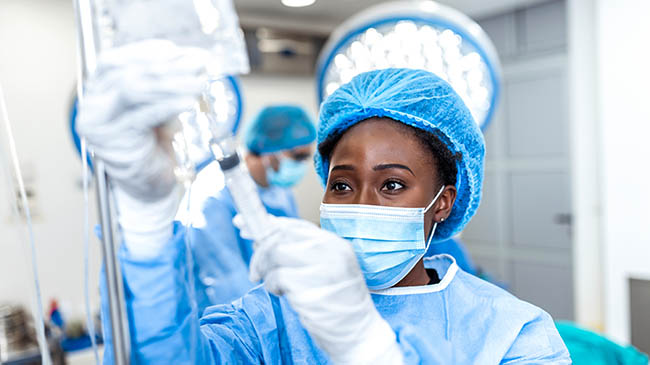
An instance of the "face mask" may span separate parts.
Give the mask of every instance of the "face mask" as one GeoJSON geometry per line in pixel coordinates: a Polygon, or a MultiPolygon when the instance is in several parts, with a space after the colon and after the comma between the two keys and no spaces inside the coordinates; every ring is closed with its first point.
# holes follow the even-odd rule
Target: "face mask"
{"type": "Polygon", "coordinates": [[[270,185],[287,188],[293,186],[303,178],[306,172],[306,164],[303,162],[299,162],[291,158],[282,158],[277,172],[271,167],[267,165],[266,170],[267,180],[270,185]]]}
{"type": "Polygon", "coordinates": [[[378,290],[392,287],[405,277],[426,252],[436,229],[436,222],[428,239],[425,243],[424,222],[424,215],[433,205],[444,189],[444,185],[426,208],[408,208],[367,205],[337,204],[321,204],[320,213],[320,219],[321,227],[351,241],[369,289],[378,290]]]}

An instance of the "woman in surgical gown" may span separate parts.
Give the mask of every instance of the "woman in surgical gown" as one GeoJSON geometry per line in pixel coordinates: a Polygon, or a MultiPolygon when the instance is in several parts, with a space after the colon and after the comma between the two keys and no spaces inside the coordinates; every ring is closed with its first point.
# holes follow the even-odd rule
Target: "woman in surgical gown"
{"type": "MultiPolygon", "coordinates": [[[[139,363],[166,364],[186,363],[255,364],[324,364],[332,361],[363,363],[371,357],[373,363],[391,363],[393,358],[408,364],[507,364],[570,363],[569,355],[548,313],[460,269],[453,258],[445,254],[422,258],[428,246],[449,238],[461,231],[479,207],[483,176],[484,143],[482,135],[461,99],[445,81],[424,70],[388,69],[360,74],[334,92],[321,106],[315,166],[325,186],[320,225],[336,235],[298,220],[276,220],[281,232],[269,243],[261,242],[261,257],[251,266],[266,282],[230,304],[212,306],[198,319],[185,267],[185,230],[177,222],[173,237],[154,258],[144,260],[133,258],[124,250],[121,259],[127,294],[127,308],[131,322],[132,357],[139,363]],[[380,322],[388,324],[390,336],[374,336],[385,330],[381,323],[371,331],[353,332],[367,321],[364,313],[377,311],[380,322]],[[351,245],[358,261],[338,262],[337,257],[345,258],[351,245]],[[356,282],[359,276],[365,287],[346,291],[347,282],[356,282]],[[395,343],[399,357],[382,356],[395,343]],[[290,271],[293,262],[309,262],[297,271],[290,271]],[[283,265],[286,273],[308,273],[304,275],[282,275],[283,265]],[[326,303],[320,307],[312,298],[320,298],[326,303]],[[266,289],[285,296],[272,296],[266,289]],[[368,286],[371,300],[365,301],[368,286]]],[[[105,354],[110,362],[110,338],[105,354]]]]}

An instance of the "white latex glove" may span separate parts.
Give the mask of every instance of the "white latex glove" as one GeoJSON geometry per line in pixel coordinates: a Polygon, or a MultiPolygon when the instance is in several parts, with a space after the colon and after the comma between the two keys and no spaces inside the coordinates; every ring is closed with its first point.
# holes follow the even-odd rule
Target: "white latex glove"
{"type": "Polygon", "coordinates": [[[86,82],[84,96],[80,103],[77,124],[78,133],[86,139],[90,150],[105,163],[106,171],[110,178],[118,208],[118,218],[128,250],[138,256],[155,255],[156,247],[165,243],[172,233],[172,226],[178,197],[173,169],[172,158],[158,142],[156,128],[182,112],[191,108],[202,91],[204,67],[208,53],[197,49],[176,47],[171,41],[157,40],[147,40],[108,50],[101,54],[96,71],[86,82]]]}
{"type": "Polygon", "coordinates": [[[77,128],[80,135],[86,137],[89,147],[106,165],[107,173],[124,191],[141,200],[154,200],[168,195],[175,183],[170,157],[157,142],[155,127],[160,126],[196,103],[201,92],[204,80],[201,76],[206,62],[205,52],[192,48],[176,47],[172,42],[163,40],[147,40],[108,50],[101,54],[97,69],[85,84],[84,98],[80,104],[77,122],[77,128]]]}
{"type": "MultiPolygon", "coordinates": [[[[389,325],[380,315],[374,306],[351,244],[347,241],[304,220],[268,216],[275,229],[272,234],[258,242],[250,263],[250,278],[253,283],[262,279],[267,290],[272,293],[285,296],[312,337],[336,364],[403,364],[403,355],[396,341],[396,335],[389,325]]],[[[244,226],[241,215],[234,218],[235,225],[240,228],[242,237],[251,239],[249,232],[244,226]]]]}

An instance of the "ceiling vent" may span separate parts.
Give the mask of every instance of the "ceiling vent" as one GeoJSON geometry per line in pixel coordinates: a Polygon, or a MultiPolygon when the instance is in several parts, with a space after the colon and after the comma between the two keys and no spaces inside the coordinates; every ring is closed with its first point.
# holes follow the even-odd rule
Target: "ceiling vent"
{"type": "Polygon", "coordinates": [[[317,57],[326,39],[322,36],[301,34],[296,32],[274,29],[266,27],[244,29],[252,73],[265,73],[299,75],[313,75],[317,57]]]}

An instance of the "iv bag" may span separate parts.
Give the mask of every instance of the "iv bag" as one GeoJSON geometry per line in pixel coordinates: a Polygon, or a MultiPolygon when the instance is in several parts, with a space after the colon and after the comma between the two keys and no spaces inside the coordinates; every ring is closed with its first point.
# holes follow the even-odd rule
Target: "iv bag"
{"type": "Polygon", "coordinates": [[[206,66],[210,75],[216,77],[249,72],[249,67],[244,38],[231,0],[95,0],[93,12],[93,22],[98,51],[148,39],[167,39],[179,46],[195,47],[210,51],[213,56],[206,66]]]}
{"type": "MultiPolygon", "coordinates": [[[[84,25],[83,6],[81,19],[82,41],[82,58],[86,75],[94,70],[97,57],[105,50],[149,39],[162,39],[171,41],[181,47],[194,47],[209,51],[211,55],[206,65],[206,71],[210,80],[203,95],[204,101],[210,104],[210,113],[213,118],[212,124],[232,133],[232,119],[238,120],[238,116],[232,117],[234,110],[237,115],[240,111],[240,98],[227,97],[238,92],[231,75],[248,72],[249,68],[244,38],[231,0],[90,0],[86,13],[91,22],[84,25]]],[[[162,127],[168,130],[160,134],[172,137],[160,141],[164,148],[173,152],[176,162],[176,175],[181,182],[188,183],[193,179],[196,165],[201,164],[201,155],[206,156],[210,154],[203,137],[195,137],[205,133],[205,129],[199,128],[193,111],[188,115],[182,115],[162,127]]]]}

